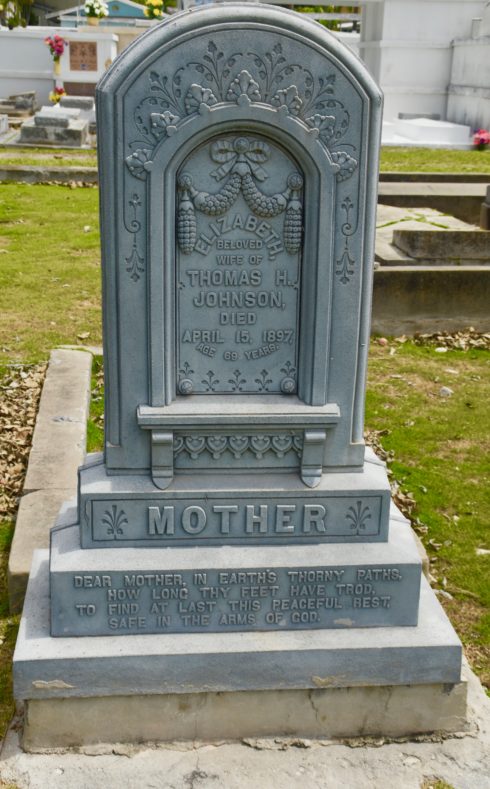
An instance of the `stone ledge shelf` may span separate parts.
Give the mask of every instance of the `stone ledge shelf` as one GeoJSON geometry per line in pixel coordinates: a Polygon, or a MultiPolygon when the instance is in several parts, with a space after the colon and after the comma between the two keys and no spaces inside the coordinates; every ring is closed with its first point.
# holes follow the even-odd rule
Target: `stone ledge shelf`
{"type": "Polygon", "coordinates": [[[284,408],[285,402],[284,397],[261,397],[260,401],[253,400],[250,396],[236,397],[231,402],[225,398],[220,399],[198,396],[191,402],[187,397],[184,402],[178,401],[166,406],[158,406],[140,405],[137,410],[138,425],[144,429],[182,427],[183,423],[187,427],[229,427],[232,420],[234,426],[245,425],[248,429],[251,424],[256,425],[276,426],[283,429],[294,427],[312,427],[320,429],[337,423],[340,419],[340,410],[337,404],[327,404],[323,406],[309,406],[297,398],[287,398],[287,413],[284,408]]]}
{"type": "Polygon", "coordinates": [[[307,406],[297,398],[288,404],[288,410],[285,414],[283,399],[272,396],[257,403],[248,397],[242,398],[238,397],[231,403],[218,401],[214,398],[199,397],[196,402],[180,401],[164,407],[139,406],[137,410],[137,420],[140,427],[151,431],[151,474],[154,485],[162,490],[168,488],[174,477],[174,435],[170,428],[212,429],[220,434],[225,430],[245,426],[249,429],[253,424],[253,432],[260,435],[264,427],[285,430],[296,428],[304,431],[301,454],[300,475],[304,484],[311,488],[317,487],[321,480],[325,445],[327,437],[326,429],[340,421],[340,409],[335,403],[319,407],[307,406]]]}

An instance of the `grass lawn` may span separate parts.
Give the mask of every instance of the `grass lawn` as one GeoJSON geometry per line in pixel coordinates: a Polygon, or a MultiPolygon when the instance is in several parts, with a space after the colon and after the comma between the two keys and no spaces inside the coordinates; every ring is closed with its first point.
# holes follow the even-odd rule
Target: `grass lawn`
{"type": "MultiPolygon", "coordinates": [[[[423,148],[382,147],[380,167],[382,172],[486,173],[490,173],[490,147],[485,151],[471,150],[443,150],[423,148]]],[[[49,167],[54,166],[75,166],[88,167],[97,165],[97,155],[95,150],[76,150],[36,148],[4,148],[0,147],[0,165],[33,165],[49,167]]]]}
{"type": "Polygon", "coordinates": [[[2,148],[0,145],[0,166],[16,165],[31,166],[29,165],[48,167],[66,167],[70,166],[87,167],[97,167],[97,154],[95,149],[76,149],[72,150],[60,149],[38,148],[2,148]]]}
{"type": "Polygon", "coordinates": [[[483,151],[475,150],[453,150],[421,148],[382,147],[381,151],[380,170],[384,172],[421,172],[444,173],[490,173],[490,147],[483,151]]]}
{"type": "Polygon", "coordinates": [[[0,184],[0,366],[8,361],[37,361],[47,356],[49,349],[60,344],[83,342],[90,344],[101,344],[100,313],[100,262],[98,220],[98,191],[95,187],[74,189],[44,185],[0,184]]]}
{"type": "MultiPolygon", "coordinates": [[[[490,638],[489,539],[490,505],[486,460],[490,446],[490,350],[436,352],[435,346],[393,340],[384,346],[372,341],[367,399],[366,428],[374,432],[392,458],[390,465],[394,476],[415,501],[412,517],[431,558],[431,572],[440,597],[465,644],[473,666],[485,683],[490,686],[490,638]],[[444,385],[454,393],[446,398],[439,393],[444,385]]],[[[100,274],[97,205],[98,189],[73,189],[55,186],[11,185],[0,185],[0,364],[26,363],[47,359],[51,348],[62,343],[100,344],[100,274]]],[[[15,512],[0,521],[0,643],[0,735],[11,711],[9,668],[14,638],[16,621],[8,616],[5,576],[7,558],[15,512]]],[[[89,447],[92,451],[102,445],[102,378],[99,359],[94,367],[92,420],[89,429],[89,447]]]]}

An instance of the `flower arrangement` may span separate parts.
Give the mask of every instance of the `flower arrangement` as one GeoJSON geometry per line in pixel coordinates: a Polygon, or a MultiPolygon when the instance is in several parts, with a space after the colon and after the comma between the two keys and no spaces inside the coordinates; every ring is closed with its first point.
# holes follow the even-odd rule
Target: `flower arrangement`
{"type": "Polygon", "coordinates": [[[490,132],[484,129],[480,129],[475,132],[473,137],[473,141],[475,146],[478,150],[482,150],[486,148],[490,143],[490,132]]]}
{"type": "Polygon", "coordinates": [[[54,104],[58,104],[61,98],[66,95],[66,92],[64,88],[60,87],[55,87],[53,91],[49,93],[49,100],[54,104]]]}
{"type": "Polygon", "coordinates": [[[67,47],[69,43],[57,34],[53,35],[55,36],[45,38],[44,41],[49,48],[54,61],[59,62],[60,58],[63,53],[66,45],[67,47]]]}
{"type": "Polygon", "coordinates": [[[96,18],[98,19],[106,17],[109,15],[109,10],[107,5],[104,0],[86,0],[84,7],[84,11],[86,16],[90,18],[96,18]]]}
{"type": "Polygon", "coordinates": [[[149,19],[153,19],[161,17],[162,13],[163,0],[146,0],[145,6],[144,13],[149,19]]]}

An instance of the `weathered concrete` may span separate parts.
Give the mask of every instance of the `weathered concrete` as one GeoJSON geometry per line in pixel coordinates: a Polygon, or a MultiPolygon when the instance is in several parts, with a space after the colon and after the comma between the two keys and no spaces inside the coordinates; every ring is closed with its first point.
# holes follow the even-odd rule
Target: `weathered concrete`
{"type": "Polygon", "coordinates": [[[490,301],[490,266],[468,266],[382,266],[374,272],[372,332],[384,334],[412,334],[416,332],[457,331],[471,325],[478,331],[486,332],[490,331],[490,314],[488,308],[490,301]]]}
{"type": "Polygon", "coordinates": [[[25,482],[24,493],[40,490],[50,490],[73,489],[76,479],[78,466],[83,463],[86,446],[86,424],[90,391],[91,355],[85,352],[57,349],[52,352],[40,403],[25,482]]]}
{"type": "Polygon", "coordinates": [[[0,182],[11,182],[28,183],[32,184],[37,183],[43,183],[55,181],[61,183],[69,183],[73,181],[81,181],[85,183],[98,184],[98,175],[97,168],[93,167],[79,167],[75,166],[67,167],[57,167],[11,165],[2,165],[0,159],[0,182]]]}
{"type": "Polygon", "coordinates": [[[452,233],[478,231],[476,226],[428,207],[407,208],[377,204],[375,257],[376,261],[390,266],[407,265],[417,265],[423,261],[418,260],[392,242],[394,233],[400,230],[418,234],[431,232],[451,234],[447,243],[451,243],[452,233]]]}
{"type": "MultiPolygon", "coordinates": [[[[159,748],[125,745],[84,746],[74,752],[26,753],[21,750],[19,720],[15,721],[9,731],[3,748],[0,775],[5,782],[12,782],[21,789],[44,789],[49,786],[61,789],[117,789],[136,786],[140,789],[191,787],[198,789],[274,789],[280,786],[295,789],[310,787],[345,787],[349,789],[384,789],[396,785],[397,789],[419,789],[428,778],[443,780],[456,789],[490,789],[490,701],[474,674],[465,665],[464,675],[467,682],[470,731],[447,738],[437,736],[419,737],[393,742],[380,738],[361,738],[343,743],[329,739],[311,740],[292,738],[251,738],[239,743],[209,742],[170,743],[159,748]]],[[[124,707],[121,718],[130,718],[131,707],[124,707]]],[[[259,721],[264,711],[262,707],[258,713],[259,721]]]]}
{"type": "Polygon", "coordinates": [[[412,257],[426,264],[434,263],[438,264],[469,265],[490,264],[490,234],[482,230],[444,230],[440,228],[412,228],[394,229],[393,234],[393,244],[412,257]]]}
{"type": "Polygon", "coordinates": [[[57,349],[52,352],[42,392],[26,477],[23,496],[20,503],[8,567],[8,582],[10,610],[14,613],[21,611],[34,549],[48,547],[50,530],[63,502],[73,497],[76,493],[78,466],[84,461],[86,445],[86,426],[89,408],[91,364],[92,358],[90,353],[79,351],[57,349]]]}
{"type": "Polygon", "coordinates": [[[21,500],[17,516],[14,536],[9,557],[8,572],[8,583],[9,605],[11,613],[18,613],[22,610],[32,559],[33,552],[37,549],[46,548],[49,544],[49,533],[64,501],[75,495],[76,491],[76,477],[74,475],[71,488],[41,490],[24,495],[21,500]]]}
{"type": "Polygon", "coordinates": [[[447,214],[453,215],[466,222],[478,224],[481,204],[485,194],[485,183],[418,183],[414,184],[404,183],[386,183],[379,184],[378,198],[379,202],[388,205],[408,207],[430,207],[447,214]]]}
{"type": "Polygon", "coordinates": [[[79,167],[75,166],[67,167],[24,166],[20,165],[2,165],[0,159],[0,181],[8,182],[31,183],[29,184],[52,182],[68,183],[74,181],[81,181],[85,183],[98,184],[98,175],[97,168],[93,167],[79,167]]]}
{"type": "Polygon", "coordinates": [[[127,696],[96,698],[33,700],[26,703],[23,743],[24,750],[34,751],[46,748],[124,742],[132,743],[188,740],[196,737],[202,740],[239,740],[245,737],[289,736],[302,737],[403,736],[439,730],[460,731],[466,728],[466,683],[451,686],[437,685],[331,688],[311,690],[287,690],[232,693],[190,693],[141,697],[127,696]]]}

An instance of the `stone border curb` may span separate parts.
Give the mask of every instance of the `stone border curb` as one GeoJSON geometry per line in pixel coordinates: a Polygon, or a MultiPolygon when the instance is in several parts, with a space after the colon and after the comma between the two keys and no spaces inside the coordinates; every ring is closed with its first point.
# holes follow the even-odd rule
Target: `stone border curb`
{"type": "Polygon", "coordinates": [[[22,609],[34,549],[49,547],[49,534],[62,503],[76,495],[78,466],[84,462],[86,447],[86,434],[90,400],[92,355],[84,351],[56,349],[51,354],[37,417],[22,498],[20,503],[8,565],[8,583],[10,611],[18,614],[22,609]]]}
{"type": "Polygon", "coordinates": [[[35,184],[55,181],[61,183],[69,183],[75,181],[81,181],[85,183],[98,184],[98,171],[96,167],[46,167],[33,165],[29,166],[17,165],[2,166],[0,163],[0,182],[14,182],[35,184]]]}

